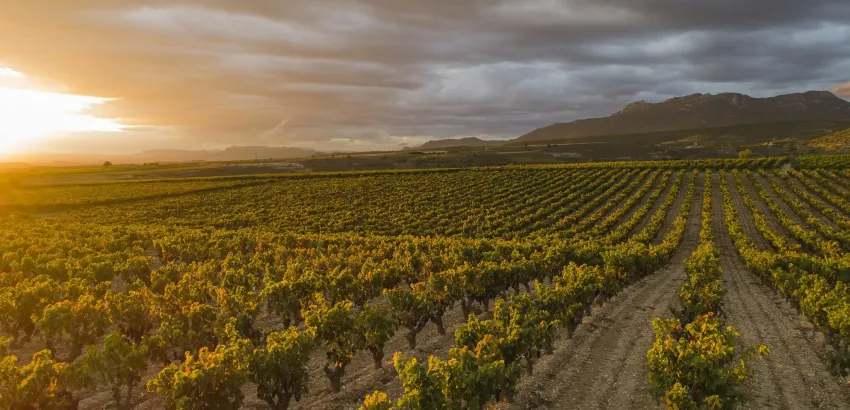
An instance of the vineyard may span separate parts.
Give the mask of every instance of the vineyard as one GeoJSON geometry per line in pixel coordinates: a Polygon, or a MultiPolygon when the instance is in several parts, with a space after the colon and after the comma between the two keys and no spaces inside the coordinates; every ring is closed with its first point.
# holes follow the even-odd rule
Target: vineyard
{"type": "Polygon", "coordinates": [[[635,162],[394,171],[374,171],[54,184],[0,183],[0,408],[7,409],[484,409],[607,409],[850,408],[850,156],[635,162]]]}

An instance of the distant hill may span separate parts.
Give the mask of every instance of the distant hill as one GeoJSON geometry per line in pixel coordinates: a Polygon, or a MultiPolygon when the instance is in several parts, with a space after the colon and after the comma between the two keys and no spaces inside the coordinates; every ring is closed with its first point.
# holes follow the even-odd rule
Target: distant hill
{"type": "Polygon", "coordinates": [[[766,98],[756,98],[737,93],[707,94],[696,94],[673,98],[659,103],[635,102],[608,117],[578,120],[570,123],[558,123],[537,129],[511,141],[522,143],[576,138],[594,136],[644,133],[706,128],[781,121],[825,121],[850,119],[850,103],[827,91],[811,91],[766,98]]]}
{"type": "Polygon", "coordinates": [[[256,158],[263,159],[273,158],[278,159],[294,158],[310,156],[319,152],[312,149],[286,147],[248,146],[234,146],[221,150],[177,150],[167,149],[143,151],[139,153],[122,155],[102,154],[24,154],[11,156],[9,160],[37,164],[63,165],[100,164],[107,160],[117,164],[122,163],[177,162],[202,161],[225,161],[248,160],[256,158]]]}
{"type": "Polygon", "coordinates": [[[821,149],[828,151],[846,152],[850,152],[850,128],[848,128],[843,130],[817,138],[811,141],[808,146],[821,149]]]}
{"type": "Polygon", "coordinates": [[[431,140],[418,147],[418,149],[441,149],[461,147],[482,147],[497,146],[502,144],[506,141],[487,140],[483,140],[476,137],[465,137],[467,138],[431,140]]]}

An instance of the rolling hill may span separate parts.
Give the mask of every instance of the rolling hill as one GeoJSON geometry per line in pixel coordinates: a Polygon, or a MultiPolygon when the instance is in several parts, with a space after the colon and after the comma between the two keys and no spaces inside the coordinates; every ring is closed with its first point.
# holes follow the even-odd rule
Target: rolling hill
{"type": "Polygon", "coordinates": [[[850,128],[848,128],[843,130],[817,138],[813,140],[808,144],[810,147],[822,149],[826,151],[834,151],[843,153],[850,152],[850,128]]]}

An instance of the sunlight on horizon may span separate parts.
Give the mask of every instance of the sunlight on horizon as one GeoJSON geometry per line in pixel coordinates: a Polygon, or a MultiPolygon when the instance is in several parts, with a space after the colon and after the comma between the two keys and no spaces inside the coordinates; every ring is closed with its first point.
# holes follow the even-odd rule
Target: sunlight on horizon
{"type": "Polygon", "coordinates": [[[27,146],[59,134],[81,132],[118,132],[127,127],[115,119],[101,118],[82,113],[87,109],[104,103],[112,99],[46,91],[18,82],[26,78],[25,74],[0,65],[0,157],[19,152],[27,146]]]}

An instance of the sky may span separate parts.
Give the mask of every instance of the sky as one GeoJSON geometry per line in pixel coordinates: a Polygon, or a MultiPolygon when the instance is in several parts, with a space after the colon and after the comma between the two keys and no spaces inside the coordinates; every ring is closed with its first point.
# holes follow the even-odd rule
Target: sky
{"type": "Polygon", "coordinates": [[[0,0],[0,121],[0,150],[127,153],[156,148],[213,149],[236,145],[273,145],[335,150],[397,149],[432,139],[474,136],[493,139],[513,138],[547,124],[609,114],[636,100],[656,101],[692,93],[739,92],[759,97],[811,90],[829,90],[850,98],[850,2],[843,0],[428,0],[239,0],[0,0]],[[30,101],[27,109],[17,102],[30,101]]]}

